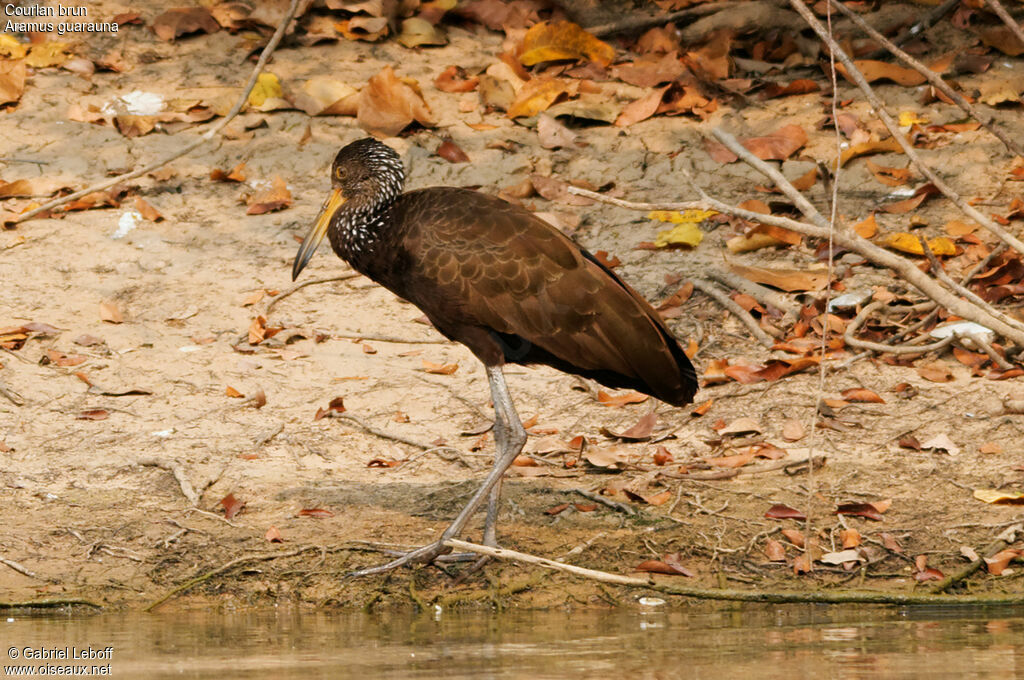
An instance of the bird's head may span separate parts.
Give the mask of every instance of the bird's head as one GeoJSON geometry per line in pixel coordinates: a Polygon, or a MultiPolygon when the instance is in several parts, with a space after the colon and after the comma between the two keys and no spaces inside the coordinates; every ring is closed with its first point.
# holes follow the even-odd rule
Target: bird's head
{"type": "Polygon", "coordinates": [[[316,221],[300,247],[293,264],[294,281],[311,258],[331,226],[337,220],[352,219],[367,219],[376,212],[396,199],[402,190],[405,176],[401,159],[393,149],[372,138],[363,138],[347,145],[339,151],[331,167],[332,192],[324,204],[316,221]]]}

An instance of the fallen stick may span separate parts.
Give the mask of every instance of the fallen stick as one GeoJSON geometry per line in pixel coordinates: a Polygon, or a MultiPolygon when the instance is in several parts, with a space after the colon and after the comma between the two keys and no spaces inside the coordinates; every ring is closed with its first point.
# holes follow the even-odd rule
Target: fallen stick
{"type": "Polygon", "coordinates": [[[747,328],[762,346],[770,350],[776,341],[766,333],[757,323],[750,314],[724,292],[708,281],[697,278],[691,278],[694,287],[714,300],[720,305],[739,319],[747,328]]]}
{"type": "Polygon", "coordinates": [[[889,131],[895,141],[899,144],[914,166],[945,196],[950,200],[966,215],[1020,253],[1024,254],[1024,243],[1019,239],[968,203],[931,169],[907,140],[896,122],[889,114],[861,72],[802,0],[789,0],[789,4],[795,9],[841,62],[846,70],[846,74],[861,90],[877,116],[889,131]]]}
{"type": "Polygon", "coordinates": [[[885,301],[873,301],[864,307],[847,326],[844,335],[844,342],[850,346],[883,354],[906,355],[918,355],[943,349],[953,342],[954,337],[950,336],[927,345],[895,344],[891,345],[862,340],[855,337],[856,331],[865,323],[872,313],[885,305],[885,301]]]}
{"type": "Polygon", "coordinates": [[[785,314],[795,317],[799,311],[799,306],[794,304],[784,295],[734,273],[717,267],[710,267],[704,270],[708,277],[733,288],[741,293],[749,295],[762,304],[771,306],[781,311],[785,314]]]}
{"type": "Polygon", "coordinates": [[[1024,604],[1024,593],[983,596],[961,596],[941,594],[922,594],[895,592],[841,590],[837,591],[776,591],[703,588],[674,585],[651,577],[644,578],[632,577],[579,567],[516,551],[486,546],[451,538],[443,544],[452,548],[500,559],[519,562],[563,572],[601,582],[646,589],[664,593],[698,599],[736,601],[783,603],[836,603],[911,605],[937,605],[1024,604]]]}
{"type": "Polygon", "coordinates": [[[141,466],[146,466],[157,467],[170,472],[178,482],[181,491],[192,506],[197,507],[200,500],[188,478],[183,468],[178,462],[156,457],[146,457],[138,460],[137,464],[141,466]]]}
{"type": "Polygon", "coordinates": [[[993,543],[986,547],[981,556],[962,569],[951,574],[934,585],[931,590],[932,593],[943,593],[966,579],[979,570],[985,563],[985,556],[992,556],[1005,549],[1016,540],[1016,535],[1024,530],[1024,524],[1017,524],[1008,528],[999,535],[993,543]]]}
{"type": "Polygon", "coordinates": [[[13,570],[26,576],[32,578],[45,581],[50,579],[42,577],[28,569],[19,563],[2,557],[0,557],[0,564],[4,564],[13,570]]]}
{"type": "MultiPolygon", "coordinates": [[[[1013,18],[998,0],[985,0],[986,4],[990,7],[1011,31],[1020,43],[1024,45],[1024,31],[1018,23],[1013,18]]],[[[1018,155],[1024,155],[1017,151],[1018,155]]]]}
{"type": "Polygon", "coordinates": [[[1000,128],[995,124],[995,120],[991,113],[983,113],[946,83],[940,76],[912,56],[908,54],[870,25],[860,16],[837,0],[830,0],[831,4],[874,40],[884,46],[888,51],[927,79],[929,83],[948,97],[957,107],[976,120],[1003,143],[1006,148],[1016,155],[1024,157],[1024,148],[1014,141],[1000,128]]]}
{"type": "Polygon", "coordinates": [[[264,67],[283,36],[297,9],[301,0],[291,0],[289,7],[272,37],[265,47],[245,86],[241,95],[227,115],[215,124],[197,139],[165,157],[139,169],[101,181],[77,192],[54,199],[20,215],[13,219],[13,223],[17,224],[37,215],[92,193],[103,190],[125,181],[136,178],[158,169],[170,162],[186,155],[205,144],[222,130],[240,112],[264,67]]]}
{"type": "Polygon", "coordinates": [[[48,609],[65,607],[70,606],[86,606],[98,609],[103,609],[103,606],[93,601],[79,598],[55,598],[42,600],[15,602],[10,602],[0,601],[0,610],[17,609],[28,609],[41,608],[48,609]]]}

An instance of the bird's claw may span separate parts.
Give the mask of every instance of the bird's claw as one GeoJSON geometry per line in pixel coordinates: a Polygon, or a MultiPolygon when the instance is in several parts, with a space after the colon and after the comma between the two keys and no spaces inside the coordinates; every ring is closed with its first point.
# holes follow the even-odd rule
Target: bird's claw
{"type": "Polygon", "coordinates": [[[441,556],[451,552],[451,548],[445,544],[446,538],[443,538],[437,542],[420,547],[407,553],[396,559],[382,565],[349,572],[346,576],[350,578],[356,578],[385,573],[400,567],[418,563],[429,563],[441,556]]]}

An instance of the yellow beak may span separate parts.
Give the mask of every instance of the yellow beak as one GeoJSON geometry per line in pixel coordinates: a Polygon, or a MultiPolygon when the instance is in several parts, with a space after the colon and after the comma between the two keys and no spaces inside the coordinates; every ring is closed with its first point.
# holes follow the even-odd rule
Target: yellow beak
{"type": "Polygon", "coordinates": [[[322,208],[320,213],[313,227],[306,236],[297,253],[293,265],[292,276],[294,282],[313,255],[327,233],[331,221],[336,212],[347,200],[340,189],[334,189],[322,208]]]}

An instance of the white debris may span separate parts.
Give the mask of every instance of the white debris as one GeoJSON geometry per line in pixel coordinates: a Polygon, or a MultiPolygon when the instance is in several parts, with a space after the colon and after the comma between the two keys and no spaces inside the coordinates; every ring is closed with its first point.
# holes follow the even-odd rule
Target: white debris
{"type": "Polygon", "coordinates": [[[912,197],[915,193],[915,189],[908,187],[900,187],[890,192],[889,196],[895,198],[905,198],[912,197]]]}
{"type": "Polygon", "coordinates": [[[828,311],[832,312],[839,310],[851,309],[867,301],[872,296],[872,291],[868,290],[861,290],[857,291],[850,291],[834,298],[828,303],[828,311]]]}
{"type": "Polygon", "coordinates": [[[974,344],[969,341],[973,337],[980,337],[984,342],[989,343],[993,341],[995,337],[995,333],[990,329],[974,322],[966,321],[957,321],[945,325],[939,326],[932,330],[929,335],[938,340],[944,339],[952,336],[956,336],[962,338],[962,343],[965,347],[974,348],[974,344]]]}
{"type": "Polygon", "coordinates": [[[143,218],[140,212],[133,210],[129,210],[121,215],[118,221],[118,227],[111,237],[113,239],[120,239],[124,237],[138,226],[138,222],[143,218]]]}
{"type": "Polygon", "coordinates": [[[658,606],[662,606],[666,604],[666,601],[663,599],[655,597],[642,597],[638,599],[638,603],[643,606],[653,607],[658,606]]]}
{"type": "Polygon", "coordinates": [[[129,93],[116,98],[103,105],[100,112],[106,116],[124,114],[148,116],[156,115],[163,111],[165,106],[165,101],[162,95],[135,90],[129,93]]]}

